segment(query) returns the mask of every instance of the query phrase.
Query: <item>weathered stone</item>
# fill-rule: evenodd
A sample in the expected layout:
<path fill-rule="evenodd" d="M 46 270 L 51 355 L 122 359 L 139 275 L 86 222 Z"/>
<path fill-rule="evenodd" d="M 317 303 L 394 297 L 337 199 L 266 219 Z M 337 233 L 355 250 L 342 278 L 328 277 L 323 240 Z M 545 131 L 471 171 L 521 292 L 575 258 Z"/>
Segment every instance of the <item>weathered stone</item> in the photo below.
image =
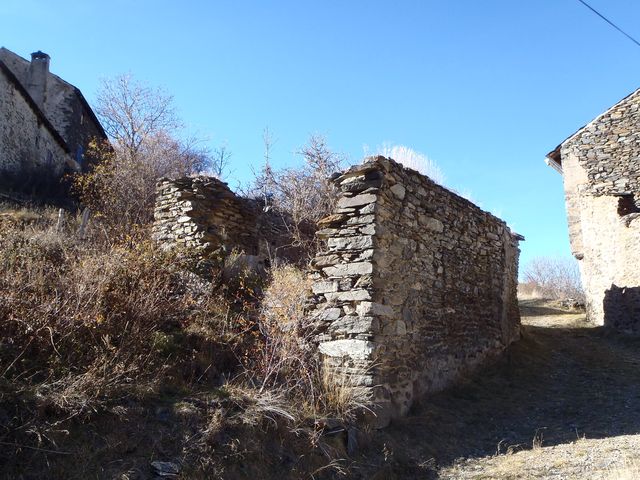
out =
<path fill-rule="evenodd" d="M 375 408 L 385 414 L 374 424 L 382 426 L 388 418 L 406 413 L 418 394 L 437 391 L 451 384 L 486 358 L 500 352 L 519 336 L 519 314 L 516 297 L 518 252 L 517 241 L 503 222 L 416 172 L 405 169 L 391 160 L 379 157 L 366 161 L 368 175 L 376 169 L 381 176 L 380 188 L 365 202 L 351 195 L 349 187 L 337 204 L 355 207 L 344 224 L 358 226 L 358 235 L 345 226 L 330 232 L 327 243 L 330 251 L 338 252 L 317 274 L 325 282 L 338 281 L 338 290 L 319 293 L 313 300 L 313 309 L 331 311 L 333 320 L 324 323 L 324 330 L 318 337 L 320 351 L 327 356 L 325 360 L 337 374 L 351 375 L 354 368 L 372 372 L 370 376 Z M 355 178 L 346 183 L 363 187 L 362 178 Z M 320 264 L 326 264 L 327 252 L 318 256 Z M 371 355 L 375 347 L 375 359 Z"/>
<path fill-rule="evenodd" d="M 321 353 L 329 357 L 348 357 L 356 359 L 362 359 L 370 357 L 374 351 L 375 344 L 369 341 L 352 339 L 341 339 L 322 343 L 318 346 Z"/>
<path fill-rule="evenodd" d="M 378 197 L 374 194 L 363 194 L 352 197 L 341 197 L 338 202 L 337 207 L 340 208 L 348 208 L 362 206 L 375 202 Z"/>
<path fill-rule="evenodd" d="M 353 263 L 343 263 L 324 268 L 322 269 L 325 274 L 330 277 L 335 277 L 355 275 L 360 275 L 365 274 L 372 273 L 373 267 L 370 262 L 355 262 Z"/>
<path fill-rule="evenodd" d="M 365 236 L 345 237 L 336 237 L 328 239 L 328 248 L 335 250 L 361 250 L 371 248 L 373 245 L 373 236 L 363 235 Z"/>
<path fill-rule="evenodd" d="M 390 190 L 398 199 L 402 200 L 405 198 L 406 190 L 404 186 L 400 184 L 396 184 L 391 187 L 390 186 Z"/>
<path fill-rule="evenodd" d="M 370 300 L 371 298 L 369 291 L 365 289 L 354 289 L 347 291 L 343 292 L 327 293 L 324 294 L 328 302 L 344 302 L 355 301 Z"/>
<path fill-rule="evenodd" d="M 320 281 L 322 282 L 317 282 L 312 285 L 312 290 L 314 294 L 318 294 L 330 292 L 336 292 L 338 289 L 338 282 L 334 281 Z"/>
<path fill-rule="evenodd" d="M 444 224 L 439 220 L 435 218 L 425 216 L 424 214 L 419 217 L 419 224 L 423 226 L 426 229 L 435 232 L 441 233 L 444 229 Z"/>

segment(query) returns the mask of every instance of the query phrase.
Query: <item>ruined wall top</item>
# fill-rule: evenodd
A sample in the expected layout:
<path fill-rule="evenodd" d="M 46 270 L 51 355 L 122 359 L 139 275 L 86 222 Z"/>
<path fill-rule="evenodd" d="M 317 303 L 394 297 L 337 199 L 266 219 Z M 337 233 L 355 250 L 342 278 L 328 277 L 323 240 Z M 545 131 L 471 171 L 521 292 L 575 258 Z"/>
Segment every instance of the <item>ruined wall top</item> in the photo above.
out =
<path fill-rule="evenodd" d="M 258 200 L 243 197 L 235 194 L 226 183 L 214 177 L 204 176 L 195 176 L 176 179 L 161 178 L 158 182 L 156 189 L 156 205 L 154 215 L 153 235 L 156 241 L 168 248 L 183 246 L 201 250 L 205 256 L 218 252 L 240 251 L 247 255 L 256 257 L 267 263 L 276 258 L 293 260 L 297 253 L 294 242 L 286 226 L 286 216 L 280 212 L 267 208 Z"/>

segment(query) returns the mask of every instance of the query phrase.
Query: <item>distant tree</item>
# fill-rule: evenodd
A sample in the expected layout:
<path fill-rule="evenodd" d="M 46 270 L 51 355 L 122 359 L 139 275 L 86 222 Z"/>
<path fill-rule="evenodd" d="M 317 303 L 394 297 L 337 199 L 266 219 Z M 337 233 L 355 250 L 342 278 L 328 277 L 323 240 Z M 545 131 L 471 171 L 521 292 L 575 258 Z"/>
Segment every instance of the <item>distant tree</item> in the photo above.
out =
<path fill-rule="evenodd" d="M 104 223 L 112 227 L 126 227 L 135 224 L 144 225 L 152 221 L 155 196 L 155 184 L 159 177 L 178 177 L 205 171 L 221 176 L 228 163 L 230 153 L 225 149 L 213 152 L 202 146 L 202 142 L 194 138 L 183 139 L 177 135 L 183 129 L 183 125 L 176 113 L 172 97 L 162 90 L 134 80 L 130 75 L 122 75 L 103 81 L 98 93 L 95 110 L 110 139 L 110 145 L 92 145 L 90 155 L 99 160 L 91 170 L 76 179 L 75 184 L 82 202 L 103 218 Z"/>
<path fill-rule="evenodd" d="M 527 264 L 524 269 L 523 276 L 530 288 L 539 292 L 546 298 L 559 299 L 565 299 L 569 298 L 584 301 L 584 293 L 581 282 L 579 268 L 576 260 L 572 258 L 560 257 L 536 257 Z"/>

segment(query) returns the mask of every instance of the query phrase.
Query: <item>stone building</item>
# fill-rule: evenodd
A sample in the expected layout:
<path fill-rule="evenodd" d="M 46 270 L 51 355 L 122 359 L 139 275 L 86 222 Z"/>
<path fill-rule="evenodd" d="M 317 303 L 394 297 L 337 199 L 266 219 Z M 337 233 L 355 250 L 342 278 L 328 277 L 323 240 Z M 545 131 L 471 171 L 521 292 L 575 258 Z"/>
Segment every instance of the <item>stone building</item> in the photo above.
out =
<path fill-rule="evenodd" d="M 490 358 L 499 354 L 512 342 L 520 337 L 520 319 L 516 293 L 520 235 L 512 233 L 504 222 L 422 175 L 384 157 L 372 157 L 333 180 L 341 193 L 335 213 L 321 221 L 320 235 L 327 240 L 327 250 L 314 258 L 314 305 L 311 312 L 320 324 L 319 347 L 327 367 L 348 379 L 349 384 L 370 388 L 376 408 L 374 423 L 382 427 L 392 418 L 405 414 L 417 398 L 449 386 Z"/>
<path fill-rule="evenodd" d="M 0 191 L 18 191 L 43 195 L 55 195 L 61 193 L 60 179 L 65 172 L 81 170 L 86 167 L 87 159 L 85 153 L 91 138 L 106 139 L 106 134 L 80 90 L 49 71 L 50 56 L 40 51 L 32 54 L 30 62 L 3 47 L 0 50 Z"/>
<path fill-rule="evenodd" d="M 572 253 L 579 261 L 582 280 L 586 296 L 588 318 L 595 324 L 608 326 L 625 331 L 639 331 L 640 322 L 640 90 L 636 90 L 565 140 L 547 155 L 546 163 L 562 174 L 564 185 L 570 239 Z"/>
<path fill-rule="evenodd" d="M 339 190 L 337 209 L 321 222 L 317 235 L 326 241 L 326 249 L 312 261 L 313 290 L 309 300 L 309 319 L 316 323 L 318 349 L 327 367 L 352 387 L 365 387 L 374 399 L 375 411 L 371 424 L 384 427 L 391 418 L 405 414 L 417 397 L 446 388 L 490 358 L 497 355 L 520 336 L 520 320 L 516 294 L 520 236 L 513 234 L 504 222 L 420 174 L 384 157 L 373 157 L 339 175 L 333 182 Z M 167 247 L 184 245 L 207 251 L 238 249 L 260 263 L 275 253 L 281 259 L 291 241 L 279 215 L 264 210 L 257 201 L 236 196 L 224 183 L 208 176 L 173 180 L 161 179 L 157 185 L 154 237 Z"/>

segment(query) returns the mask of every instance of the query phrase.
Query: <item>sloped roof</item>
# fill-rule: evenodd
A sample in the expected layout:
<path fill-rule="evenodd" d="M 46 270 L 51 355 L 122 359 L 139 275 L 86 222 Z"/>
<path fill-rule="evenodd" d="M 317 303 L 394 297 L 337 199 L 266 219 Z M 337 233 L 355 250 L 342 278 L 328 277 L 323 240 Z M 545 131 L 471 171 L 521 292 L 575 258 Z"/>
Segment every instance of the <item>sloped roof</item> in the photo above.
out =
<path fill-rule="evenodd" d="M 551 151 L 545 157 L 555 162 L 561 166 L 562 162 L 561 155 L 561 148 L 563 144 L 577 136 L 581 134 L 585 128 L 594 123 L 620 105 L 625 102 L 630 98 L 639 93 L 640 93 L 640 88 L 627 95 L 619 101 L 586 124 L 579 129 L 564 140 Z"/>
<path fill-rule="evenodd" d="M 23 87 L 26 83 L 29 67 L 31 62 L 5 47 L 0 47 L 0 62 L 4 56 L 5 62 L 5 66 L 11 70 L 14 75 L 14 79 L 21 83 Z M 49 71 L 47 74 L 49 79 L 53 79 L 71 89 L 81 103 L 87 113 L 101 135 L 105 140 L 107 137 L 106 133 L 97 117 L 80 90 L 75 86 L 57 75 Z M 46 116 L 47 112 L 40 110 L 40 112 Z M 58 132 L 61 136 L 63 132 Z M 27 93 L 29 95 L 27 90 L 23 88 Z"/>

